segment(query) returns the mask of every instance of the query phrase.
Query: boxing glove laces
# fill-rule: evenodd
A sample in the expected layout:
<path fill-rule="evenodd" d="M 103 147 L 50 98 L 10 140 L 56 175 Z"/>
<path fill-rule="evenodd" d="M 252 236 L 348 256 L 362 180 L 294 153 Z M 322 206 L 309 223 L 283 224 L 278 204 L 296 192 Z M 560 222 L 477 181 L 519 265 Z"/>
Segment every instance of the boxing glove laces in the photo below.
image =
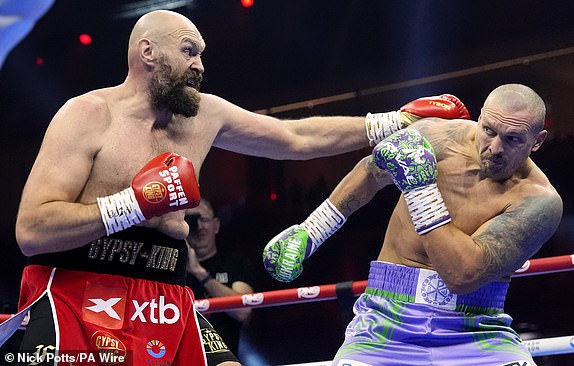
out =
<path fill-rule="evenodd" d="M 395 184 L 404 194 L 408 210 L 417 233 L 422 235 L 451 221 L 450 215 L 445 205 L 441 194 L 436 183 L 438 175 L 437 161 L 432 147 L 426 138 L 415 129 L 404 129 L 393 134 L 376 145 L 372 154 L 374 161 L 379 168 L 389 171 Z"/>

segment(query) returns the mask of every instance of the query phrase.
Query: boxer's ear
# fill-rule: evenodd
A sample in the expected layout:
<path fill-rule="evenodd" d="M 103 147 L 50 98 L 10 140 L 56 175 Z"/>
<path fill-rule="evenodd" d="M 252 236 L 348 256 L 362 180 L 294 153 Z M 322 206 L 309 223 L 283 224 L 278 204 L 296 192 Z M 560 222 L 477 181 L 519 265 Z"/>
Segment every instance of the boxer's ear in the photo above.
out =
<path fill-rule="evenodd" d="M 535 139 L 537 139 L 536 140 L 531 150 L 533 152 L 537 151 L 542 145 L 546 138 L 548 134 L 548 131 L 546 130 L 541 130 L 537 135 Z"/>
<path fill-rule="evenodd" d="M 142 62 L 148 66 L 152 68 L 157 57 L 156 55 L 157 51 L 154 46 L 154 43 L 148 39 L 144 38 L 139 40 L 137 50 L 138 48 L 138 55 Z"/>

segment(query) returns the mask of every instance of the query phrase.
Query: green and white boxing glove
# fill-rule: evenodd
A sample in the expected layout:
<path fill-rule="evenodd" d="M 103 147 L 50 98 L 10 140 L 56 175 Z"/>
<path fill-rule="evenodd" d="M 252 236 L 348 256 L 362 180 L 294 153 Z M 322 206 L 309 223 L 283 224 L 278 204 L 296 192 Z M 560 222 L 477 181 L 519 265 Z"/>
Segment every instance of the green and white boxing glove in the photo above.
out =
<path fill-rule="evenodd" d="M 436 183 L 438 174 L 437 162 L 431 144 L 415 129 L 405 129 L 396 132 L 376 145 L 372 152 L 373 159 L 377 166 L 390 172 L 395 184 L 404 194 L 408 209 L 417 233 L 422 235 L 451 221 L 451 218 Z"/>
<path fill-rule="evenodd" d="M 275 279 L 282 282 L 290 282 L 297 278 L 301 273 L 303 269 L 303 261 L 311 256 L 319 247 L 323 242 L 341 227 L 345 223 L 346 219 L 332 203 L 327 199 L 315 210 L 311 214 L 303 223 L 289 227 L 281 232 L 268 242 L 263 251 L 263 261 L 266 271 Z"/>

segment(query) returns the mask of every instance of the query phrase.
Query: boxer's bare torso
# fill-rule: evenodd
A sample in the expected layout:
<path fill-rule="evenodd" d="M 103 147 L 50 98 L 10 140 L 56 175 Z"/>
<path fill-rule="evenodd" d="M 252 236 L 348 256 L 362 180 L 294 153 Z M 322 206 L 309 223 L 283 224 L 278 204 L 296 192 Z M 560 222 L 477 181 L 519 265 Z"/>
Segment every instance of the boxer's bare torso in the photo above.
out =
<path fill-rule="evenodd" d="M 496 181 L 481 173 L 478 150 L 475 143 L 476 122 L 452 121 L 443 121 L 439 124 L 431 124 L 421 129 L 434 148 L 438 163 L 438 186 L 452 218 L 452 223 L 469 236 L 476 237 L 493 225 L 497 225 L 497 235 L 516 235 L 511 226 L 522 220 L 519 226 L 537 225 L 536 219 L 528 214 L 528 205 L 539 205 L 537 197 L 557 197 L 557 193 L 541 170 L 529 159 L 508 179 Z M 423 245 L 425 237 L 418 235 L 412 227 L 412 222 L 404 199 L 400 199 L 392 214 L 378 260 L 425 268 L 434 268 Z M 514 251 L 530 255 L 539 248 L 518 248 Z M 513 251 L 513 248 L 493 248 L 493 250 Z M 509 223 L 509 230 L 505 233 L 504 228 L 505 223 Z M 520 241 L 507 240 L 517 245 L 521 245 Z"/>
<path fill-rule="evenodd" d="M 93 165 L 78 201 L 84 203 L 94 202 L 97 197 L 116 192 L 129 185 L 133 177 L 143 165 L 157 155 L 166 151 L 175 152 L 191 160 L 198 176 L 205 157 L 209 151 L 219 129 L 218 121 L 214 119 L 207 120 L 206 113 L 202 113 L 202 108 L 196 117 L 187 118 L 182 116 L 174 116 L 166 123 L 159 125 L 152 120 L 139 119 L 136 113 L 130 114 L 130 108 L 137 110 L 137 106 L 129 98 L 124 98 L 121 90 L 112 88 L 97 91 L 86 97 L 85 103 L 93 103 L 92 108 L 96 109 L 94 115 L 100 116 L 89 122 L 100 126 L 94 126 L 87 139 L 94 142 L 87 147 L 86 156 L 93 156 Z M 188 235 L 188 228 L 183 220 L 184 212 L 180 211 L 162 215 L 144 222 L 139 225 L 155 228 L 174 238 L 183 239 Z"/>

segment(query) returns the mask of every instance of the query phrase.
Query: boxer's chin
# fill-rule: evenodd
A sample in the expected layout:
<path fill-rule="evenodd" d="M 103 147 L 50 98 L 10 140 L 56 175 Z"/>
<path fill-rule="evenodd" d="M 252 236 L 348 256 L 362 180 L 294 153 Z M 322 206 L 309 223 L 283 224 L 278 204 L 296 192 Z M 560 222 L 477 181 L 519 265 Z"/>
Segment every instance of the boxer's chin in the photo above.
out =
<path fill-rule="evenodd" d="M 185 96 L 182 96 L 182 99 L 175 102 L 171 109 L 174 114 L 182 115 L 185 117 L 194 117 L 198 115 L 199 109 L 201 99 L 200 94 L 196 89 L 192 88 L 187 88 L 184 92 Z"/>
<path fill-rule="evenodd" d="M 199 82 L 194 79 L 189 79 L 186 84 L 188 88 L 192 88 L 193 89 L 197 92 L 199 92 L 200 88 L 200 86 Z"/>
<path fill-rule="evenodd" d="M 501 162 L 495 162 L 488 160 L 483 160 L 480 165 L 483 176 L 488 177 L 496 181 L 507 179 L 509 175 L 507 171 L 506 166 Z"/>

